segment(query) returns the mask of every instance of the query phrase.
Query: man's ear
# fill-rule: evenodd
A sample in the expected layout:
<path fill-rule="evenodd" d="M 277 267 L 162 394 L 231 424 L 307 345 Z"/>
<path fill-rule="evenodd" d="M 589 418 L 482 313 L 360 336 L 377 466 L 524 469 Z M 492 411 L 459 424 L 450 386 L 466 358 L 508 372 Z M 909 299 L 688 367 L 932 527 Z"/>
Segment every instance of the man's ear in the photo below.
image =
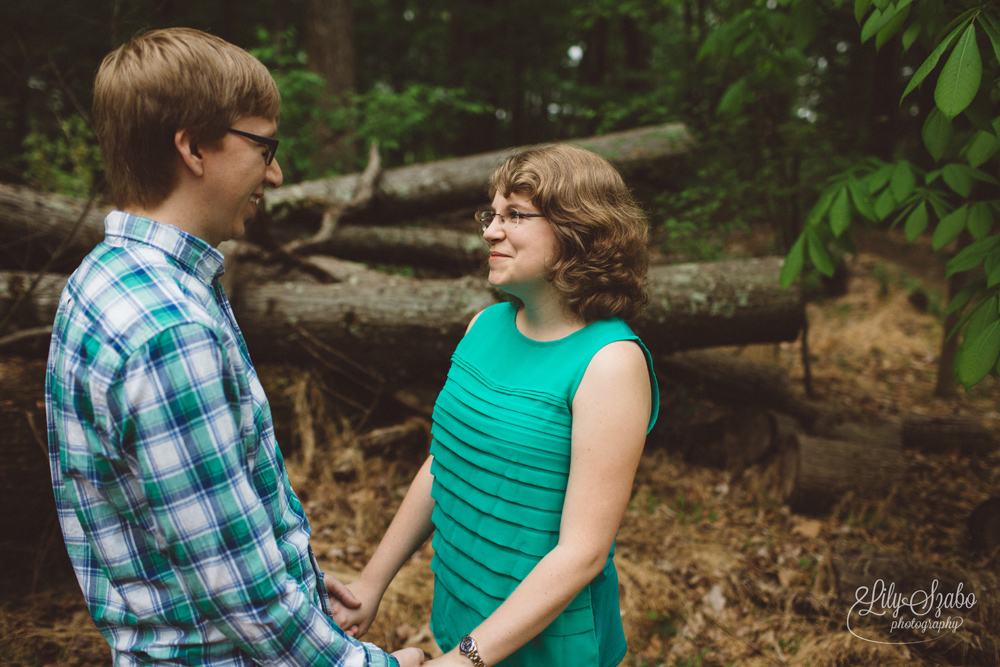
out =
<path fill-rule="evenodd" d="M 198 150 L 198 146 L 193 140 L 189 129 L 180 129 L 175 132 L 174 141 L 179 156 L 187 168 L 191 170 L 195 176 L 202 176 L 204 172 L 204 166 L 202 157 Z"/>

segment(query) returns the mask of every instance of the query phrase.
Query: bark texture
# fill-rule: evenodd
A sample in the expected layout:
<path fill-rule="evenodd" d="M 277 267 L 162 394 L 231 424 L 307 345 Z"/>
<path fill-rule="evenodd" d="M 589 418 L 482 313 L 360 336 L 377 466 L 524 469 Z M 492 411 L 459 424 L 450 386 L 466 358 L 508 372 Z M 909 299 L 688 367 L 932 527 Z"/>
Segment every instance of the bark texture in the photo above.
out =
<path fill-rule="evenodd" d="M 383 174 L 373 200 L 373 208 L 378 216 L 397 217 L 401 214 L 472 206 L 486 201 L 486 181 L 492 171 L 511 151 L 506 150 L 386 170 Z M 694 140 L 683 124 L 669 124 L 576 140 L 571 142 L 601 155 L 619 167 L 684 154 L 690 150 Z M 353 175 L 307 182 L 283 187 L 267 195 L 266 205 L 272 217 L 280 218 L 290 209 L 311 209 L 321 212 L 332 206 L 352 201 L 362 175 Z"/>
<path fill-rule="evenodd" d="M 885 497 L 902 478 L 905 468 L 900 440 L 886 441 L 881 437 L 842 439 L 799 434 L 786 440 L 780 463 L 781 481 L 781 497 L 796 512 L 815 515 L 827 512 L 842 495 L 849 492 L 865 497 Z"/>
<path fill-rule="evenodd" d="M 397 276 L 378 277 L 363 271 L 358 279 L 329 285 L 303 281 L 242 283 L 230 299 L 255 361 L 296 361 L 307 358 L 306 343 L 312 339 L 384 374 L 386 378 L 440 380 L 446 373 L 450 356 L 474 314 L 496 301 L 494 294 L 482 279 L 470 277 L 442 280 L 420 280 Z M 696 347 L 795 340 L 805 317 L 800 292 L 781 289 L 778 282 L 781 258 L 655 267 L 649 274 L 653 298 L 644 317 L 632 324 L 654 354 Z M 45 276 L 17 320 L 18 329 L 51 323 L 66 277 Z M 0 273 L 0 313 L 30 282 L 26 274 Z"/>

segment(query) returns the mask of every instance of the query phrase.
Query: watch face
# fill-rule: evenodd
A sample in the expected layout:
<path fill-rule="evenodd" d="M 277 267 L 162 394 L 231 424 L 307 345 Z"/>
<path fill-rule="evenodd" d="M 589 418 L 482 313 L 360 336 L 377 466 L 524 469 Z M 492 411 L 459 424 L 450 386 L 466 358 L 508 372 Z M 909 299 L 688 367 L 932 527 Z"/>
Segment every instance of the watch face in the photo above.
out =
<path fill-rule="evenodd" d="M 459 649 L 463 654 L 467 653 L 475 648 L 475 642 L 471 636 L 465 636 L 461 641 L 459 645 Z"/>

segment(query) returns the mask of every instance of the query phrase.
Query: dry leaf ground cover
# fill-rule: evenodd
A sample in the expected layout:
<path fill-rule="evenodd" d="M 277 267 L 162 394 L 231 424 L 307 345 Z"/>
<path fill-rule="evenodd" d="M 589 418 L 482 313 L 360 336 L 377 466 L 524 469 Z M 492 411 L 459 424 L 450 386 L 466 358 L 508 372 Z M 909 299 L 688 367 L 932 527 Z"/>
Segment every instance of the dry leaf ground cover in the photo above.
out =
<path fill-rule="evenodd" d="M 929 455 L 908 452 L 906 479 L 870 500 L 848 496 L 822 517 L 795 515 L 775 497 L 777 466 L 769 461 L 738 472 L 691 467 L 670 451 L 670 442 L 650 442 L 637 475 L 634 494 L 619 534 L 617 550 L 623 617 L 631 649 L 623 665 L 873 666 L 999 664 L 998 555 L 970 551 L 965 540 L 965 520 L 976 505 L 998 491 L 1000 455 L 974 461 L 951 452 Z M 848 294 L 809 305 L 811 368 L 816 400 L 848 417 L 887 417 L 911 413 L 976 415 L 995 432 L 1000 426 L 1000 387 L 994 378 L 952 401 L 931 398 L 941 333 L 937 316 L 915 309 L 908 297 L 918 287 L 930 295 L 932 314 L 943 290 L 939 271 L 927 271 L 924 262 L 862 253 L 850 262 L 852 278 Z M 371 554 L 426 450 L 363 452 L 349 424 L 305 375 L 267 368 L 269 391 L 283 420 L 282 441 L 289 443 L 289 471 L 314 525 L 314 546 L 326 571 L 349 582 Z M 869 641 L 858 638 L 845 627 L 849 603 L 838 589 L 837 555 L 847 551 L 887 559 L 897 568 L 949 573 L 978 595 L 974 607 L 963 611 L 965 626 L 934 643 L 905 645 L 882 624 L 867 627 Z M 78 591 L 63 578 L 60 585 L 39 588 L 33 595 L 4 600 L 0 616 L 0 664 L 107 665 L 108 650 L 86 615 Z M 428 624 L 432 586 L 429 545 L 424 547 L 404 568 L 386 596 L 368 639 L 391 648 L 413 643 L 436 653 Z M 731 350 L 782 366 L 798 384 L 804 374 L 798 343 Z M 687 419 L 704 404 L 691 396 L 665 395 L 662 419 Z"/>

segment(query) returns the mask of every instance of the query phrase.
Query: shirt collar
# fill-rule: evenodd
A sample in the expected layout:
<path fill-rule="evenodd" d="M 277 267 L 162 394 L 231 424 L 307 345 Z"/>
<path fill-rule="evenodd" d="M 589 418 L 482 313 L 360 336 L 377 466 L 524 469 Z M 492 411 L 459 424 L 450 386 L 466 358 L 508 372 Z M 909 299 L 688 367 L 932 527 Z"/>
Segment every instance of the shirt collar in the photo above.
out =
<path fill-rule="evenodd" d="M 222 254 L 203 240 L 185 232 L 175 226 L 116 210 L 108 214 L 105 220 L 106 236 L 148 245 L 161 251 L 171 257 L 208 286 L 212 280 L 224 273 Z"/>

